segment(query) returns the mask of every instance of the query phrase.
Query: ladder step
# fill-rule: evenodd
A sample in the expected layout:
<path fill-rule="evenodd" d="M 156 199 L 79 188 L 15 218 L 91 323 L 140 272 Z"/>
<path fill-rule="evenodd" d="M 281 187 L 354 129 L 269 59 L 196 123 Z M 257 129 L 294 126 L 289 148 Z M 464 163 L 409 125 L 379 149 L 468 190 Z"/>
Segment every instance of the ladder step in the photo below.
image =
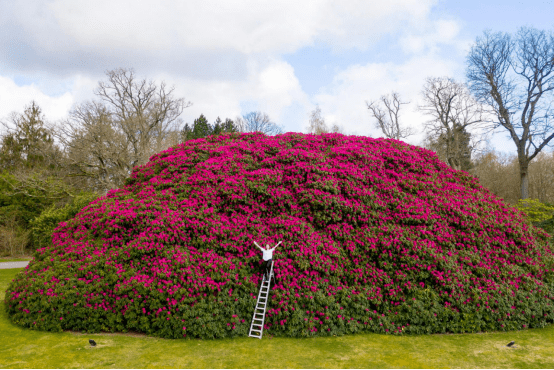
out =
<path fill-rule="evenodd" d="M 271 281 L 272 277 L 274 280 L 273 265 L 274 261 L 272 261 L 268 280 L 262 280 L 260 287 L 256 304 L 250 328 L 249 337 L 252 337 L 262 339 L 266 308 L 269 300 L 269 294 Z M 254 328 L 259 326 L 259 329 Z M 259 332 L 259 335 L 255 334 Z"/>

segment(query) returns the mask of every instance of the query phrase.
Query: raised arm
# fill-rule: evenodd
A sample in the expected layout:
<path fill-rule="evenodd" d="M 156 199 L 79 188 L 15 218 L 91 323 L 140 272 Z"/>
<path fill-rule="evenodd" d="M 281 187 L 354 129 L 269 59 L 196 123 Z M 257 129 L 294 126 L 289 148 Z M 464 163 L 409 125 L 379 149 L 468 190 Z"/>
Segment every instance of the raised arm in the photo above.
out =
<path fill-rule="evenodd" d="M 254 242 L 259 249 L 263 252 L 264 251 L 262 247 L 260 247 L 254 240 Z"/>
<path fill-rule="evenodd" d="M 272 250 L 274 250 L 278 247 L 279 243 L 280 245 L 282 241 L 280 241 L 276 246 L 271 249 Z"/>

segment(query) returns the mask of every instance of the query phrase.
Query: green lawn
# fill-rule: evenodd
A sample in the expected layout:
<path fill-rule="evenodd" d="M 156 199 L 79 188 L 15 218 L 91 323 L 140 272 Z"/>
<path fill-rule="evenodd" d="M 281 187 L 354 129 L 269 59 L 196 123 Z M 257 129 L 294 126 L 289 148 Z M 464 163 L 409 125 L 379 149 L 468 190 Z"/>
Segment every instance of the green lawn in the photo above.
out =
<path fill-rule="evenodd" d="M 554 368 L 554 327 L 506 333 L 415 336 L 396 337 L 389 335 L 365 334 L 330 338 L 292 339 L 265 337 L 261 340 L 250 338 L 226 340 L 167 340 L 139 335 L 58 333 L 39 332 L 21 328 L 12 324 L 8 319 L 1 303 L 0 310 L 0 368 L 328 368 Z M 3 300 L 7 285 L 20 269 L 0 270 L 0 299 Z M 511 349 L 504 346 L 513 339 L 518 347 Z M 94 339 L 98 345 L 94 349 L 89 346 L 88 339 Z"/>

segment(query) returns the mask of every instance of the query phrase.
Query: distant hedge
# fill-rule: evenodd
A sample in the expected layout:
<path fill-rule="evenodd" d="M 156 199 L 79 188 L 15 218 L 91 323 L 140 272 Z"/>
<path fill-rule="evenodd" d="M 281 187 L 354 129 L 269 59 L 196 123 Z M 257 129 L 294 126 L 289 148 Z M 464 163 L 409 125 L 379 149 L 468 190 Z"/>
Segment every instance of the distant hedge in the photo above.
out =
<path fill-rule="evenodd" d="M 37 248 L 42 248 L 51 245 L 52 241 L 52 235 L 55 229 L 60 223 L 72 219 L 80 211 L 91 202 L 99 197 L 98 194 L 91 192 L 83 192 L 72 199 L 69 203 L 62 207 L 57 207 L 53 205 L 42 212 L 40 215 L 30 222 L 32 238 Z"/>

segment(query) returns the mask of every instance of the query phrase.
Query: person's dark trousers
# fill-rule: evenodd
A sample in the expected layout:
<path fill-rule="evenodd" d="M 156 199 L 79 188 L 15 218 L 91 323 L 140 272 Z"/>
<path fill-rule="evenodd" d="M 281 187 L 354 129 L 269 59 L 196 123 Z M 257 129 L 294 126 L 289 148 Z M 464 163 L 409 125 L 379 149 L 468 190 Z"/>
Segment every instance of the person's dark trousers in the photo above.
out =
<path fill-rule="evenodd" d="M 267 261 L 263 261 L 262 268 L 261 270 L 264 275 L 264 280 L 269 279 L 271 265 L 272 259 L 271 259 Z"/>

